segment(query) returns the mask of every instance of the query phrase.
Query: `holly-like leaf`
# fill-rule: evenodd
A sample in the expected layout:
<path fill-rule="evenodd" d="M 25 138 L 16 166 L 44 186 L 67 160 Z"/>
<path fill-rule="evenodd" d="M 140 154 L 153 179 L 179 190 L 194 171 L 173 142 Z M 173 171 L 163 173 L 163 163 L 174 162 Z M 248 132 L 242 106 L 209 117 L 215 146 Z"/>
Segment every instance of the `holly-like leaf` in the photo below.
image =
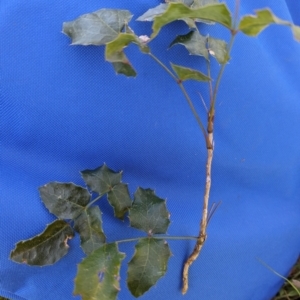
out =
<path fill-rule="evenodd" d="M 191 31 L 188 34 L 184 35 L 178 35 L 175 39 L 170 45 L 169 47 L 172 47 L 173 45 L 180 44 L 186 47 L 186 48 L 189 52 L 192 55 L 196 55 L 203 56 L 208 60 L 209 58 L 207 46 L 207 37 L 203 36 L 196 31 Z"/>
<path fill-rule="evenodd" d="M 293 24 L 287 21 L 280 19 L 276 16 L 274 15 L 270 9 L 263 9 L 259 10 L 256 10 L 256 15 L 254 15 L 244 16 L 241 20 L 238 29 L 242 31 L 245 34 L 249 36 L 256 36 L 263 30 L 268 26 L 272 24 L 285 25 L 290 26 L 292 30 L 295 39 L 300 42 L 300 27 Z"/>
<path fill-rule="evenodd" d="M 69 36 L 72 40 L 72 45 L 103 45 L 115 39 L 118 35 L 123 29 L 126 24 L 130 21 L 132 17 L 131 13 L 127 10 L 106 9 L 102 9 L 91 13 L 82 15 L 74 21 L 68 22 L 63 22 L 63 33 Z"/>
<path fill-rule="evenodd" d="M 117 243 L 110 243 L 102 246 L 93 252 L 78 265 L 77 275 L 75 279 L 75 286 L 74 295 L 82 295 L 82 300 L 100 299 L 103 300 L 115 300 L 120 289 L 119 281 L 121 277 L 119 276 L 121 263 L 125 256 L 126 255 L 118 251 Z"/>
<path fill-rule="evenodd" d="M 109 193 L 108 191 L 108 199 L 109 203 L 113 206 L 115 216 L 121 219 L 123 219 L 124 215 L 127 211 L 130 206 L 131 208 L 132 202 L 129 193 L 127 184 L 119 183 L 119 184 L 115 185 Z"/>
<path fill-rule="evenodd" d="M 74 224 L 74 229 L 80 234 L 81 246 L 84 252 L 88 255 L 93 251 L 97 249 L 105 243 L 106 238 L 103 231 L 102 226 L 102 221 L 101 212 L 98 206 L 91 206 L 82 212 L 79 217 L 75 219 Z"/>
<path fill-rule="evenodd" d="M 230 29 L 231 29 L 232 25 L 232 21 L 230 12 L 225 4 L 211 4 L 195 9 L 190 8 L 185 5 L 181 3 L 170 3 L 166 11 L 162 14 L 154 18 L 153 27 L 152 25 L 153 32 L 150 38 L 154 38 L 159 32 L 161 28 L 167 24 L 179 19 L 186 18 L 197 19 L 201 19 L 216 22 Z"/>
<path fill-rule="evenodd" d="M 103 164 L 102 166 L 93 170 L 85 170 L 81 172 L 81 174 L 84 180 L 87 185 L 92 191 L 96 192 L 100 195 L 105 195 L 103 194 L 107 193 L 112 190 L 113 187 L 121 182 L 122 172 L 116 172 L 110 169 L 105 165 L 107 164 Z"/>
<path fill-rule="evenodd" d="M 166 201 L 156 196 L 153 190 L 147 189 L 138 188 L 134 195 L 134 201 L 132 206 L 129 210 L 130 225 L 135 228 L 145 231 L 148 235 L 166 233 L 168 227 L 170 222 L 169 217 L 170 215 L 166 207 Z"/>
<path fill-rule="evenodd" d="M 184 67 L 170 63 L 173 69 L 177 75 L 179 79 L 183 81 L 188 80 L 206 81 L 205 82 L 212 80 L 210 78 L 201 72 L 193 69 Z"/>
<path fill-rule="evenodd" d="M 171 252 L 168 245 L 166 241 L 153 238 L 145 238 L 139 240 L 135 247 L 135 253 L 128 265 L 128 275 L 127 284 L 130 291 L 136 298 L 142 295 L 147 291 L 166 273 L 168 261 L 171 255 Z"/>
<path fill-rule="evenodd" d="M 39 188 L 40 195 L 43 202 L 50 212 L 54 214 L 61 219 L 72 219 L 79 215 L 81 211 L 83 211 L 85 207 L 89 202 L 91 196 L 87 190 L 83 188 L 72 183 L 65 183 L 51 182 Z"/>
<path fill-rule="evenodd" d="M 36 236 L 31 239 L 25 241 L 21 241 L 17 243 L 15 248 L 10 254 L 10 258 L 14 261 L 18 263 L 24 263 L 30 265 L 36 265 L 40 266 L 49 265 L 53 264 L 67 254 L 69 247 L 67 243 L 69 239 L 73 238 L 74 233 L 70 225 L 66 222 L 62 220 L 55 220 L 53 223 L 49 224 L 46 228 L 41 234 Z"/>
<path fill-rule="evenodd" d="M 208 47 L 210 55 L 211 55 L 217 59 L 217 60 L 220 64 L 224 64 L 228 62 L 230 57 L 229 56 L 226 42 L 222 40 L 209 37 L 208 38 Z"/>

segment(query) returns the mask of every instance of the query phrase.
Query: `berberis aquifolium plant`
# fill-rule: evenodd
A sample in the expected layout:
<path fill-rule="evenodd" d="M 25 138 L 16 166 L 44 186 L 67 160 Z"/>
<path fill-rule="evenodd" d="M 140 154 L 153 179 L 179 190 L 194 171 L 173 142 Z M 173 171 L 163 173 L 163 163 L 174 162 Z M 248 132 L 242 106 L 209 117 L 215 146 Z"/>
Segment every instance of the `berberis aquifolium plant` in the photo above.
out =
<path fill-rule="evenodd" d="M 119 291 L 119 273 L 122 261 L 125 255 L 118 250 L 118 243 L 136 241 L 135 252 L 128 265 L 127 285 L 133 296 L 139 297 L 152 287 L 166 273 L 168 260 L 171 254 L 167 239 L 193 239 L 197 242 L 193 251 L 184 264 L 182 278 L 183 282 L 182 293 L 186 293 L 188 289 L 188 269 L 198 256 L 205 242 L 207 235 L 207 226 L 211 216 L 217 205 L 213 205 L 209 212 L 209 197 L 211 185 L 211 170 L 214 148 L 214 130 L 215 110 L 218 90 L 225 67 L 230 59 L 230 54 L 236 35 L 240 32 L 252 37 L 256 36 L 270 24 L 286 25 L 290 27 L 296 40 L 300 41 L 300 28 L 275 16 L 270 9 L 260 9 L 253 15 L 239 17 L 239 1 L 237 0 L 233 17 L 226 5 L 215 0 L 170 0 L 146 11 L 137 21 L 153 21 L 151 36 L 136 35 L 129 25 L 132 15 L 128 10 L 109 9 L 103 8 L 95 12 L 83 15 L 73 21 L 63 23 L 63 32 L 72 39 L 72 45 L 90 45 L 105 46 L 105 60 L 111 63 L 116 73 L 128 76 L 136 76 L 136 72 L 123 51 L 130 44 L 134 44 L 140 49 L 141 53 L 150 57 L 172 78 L 183 94 L 202 132 L 207 151 L 206 174 L 202 214 L 200 218 L 200 229 L 197 237 L 164 236 L 170 223 L 168 211 L 164 200 L 155 195 L 154 190 L 138 188 L 132 202 L 127 184 L 121 182 L 122 173 L 111 170 L 105 164 L 94 170 L 87 170 L 80 172 L 88 188 L 81 187 L 71 183 L 51 182 L 39 188 L 41 198 L 48 210 L 59 218 L 48 226 L 41 234 L 25 241 L 19 241 L 9 257 L 15 262 L 41 266 L 55 263 L 68 252 L 68 240 L 78 231 L 81 241 L 81 246 L 87 257 L 79 264 L 75 284 L 74 295 L 81 295 L 83 300 L 98 299 L 116 299 Z M 169 67 L 159 60 L 153 53 L 150 47 L 151 41 L 158 37 L 162 27 L 177 20 L 185 21 L 186 35 L 177 35 L 170 43 L 170 47 L 180 44 L 184 46 L 190 54 L 200 56 L 206 61 L 206 72 L 171 63 Z M 113 208 L 115 217 L 122 219 L 128 214 L 130 226 L 145 232 L 145 238 L 126 238 L 108 244 L 102 228 L 101 210 L 94 203 L 105 196 Z M 185 80 L 194 80 L 208 83 L 209 99 L 202 99 L 207 115 L 205 122 L 201 120 L 184 85 Z M 229 43 L 214 37 L 202 35 L 198 27 L 199 23 L 206 23 L 211 25 L 220 24 L 229 30 L 230 36 Z M 220 64 L 217 76 L 213 79 L 211 73 L 211 56 Z M 97 193 L 97 197 L 91 197 Z"/>

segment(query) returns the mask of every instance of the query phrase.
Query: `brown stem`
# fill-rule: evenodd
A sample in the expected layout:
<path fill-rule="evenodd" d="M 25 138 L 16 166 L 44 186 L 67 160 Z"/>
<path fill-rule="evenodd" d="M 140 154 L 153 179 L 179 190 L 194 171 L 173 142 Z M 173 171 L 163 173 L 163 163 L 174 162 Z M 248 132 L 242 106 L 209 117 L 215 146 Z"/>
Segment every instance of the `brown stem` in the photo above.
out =
<path fill-rule="evenodd" d="M 202 214 L 202 218 L 200 222 L 200 231 L 197 240 L 196 244 L 192 253 L 188 258 L 184 265 L 183 272 L 183 283 L 182 294 L 186 293 L 188 289 L 188 276 L 189 268 L 191 265 L 197 258 L 205 242 L 207 235 L 206 233 L 208 221 L 208 207 L 209 197 L 211 186 L 211 170 L 213 155 L 213 124 L 214 116 L 209 114 L 208 123 L 208 132 L 206 145 L 207 149 L 206 175 L 206 180 L 204 196 Z"/>

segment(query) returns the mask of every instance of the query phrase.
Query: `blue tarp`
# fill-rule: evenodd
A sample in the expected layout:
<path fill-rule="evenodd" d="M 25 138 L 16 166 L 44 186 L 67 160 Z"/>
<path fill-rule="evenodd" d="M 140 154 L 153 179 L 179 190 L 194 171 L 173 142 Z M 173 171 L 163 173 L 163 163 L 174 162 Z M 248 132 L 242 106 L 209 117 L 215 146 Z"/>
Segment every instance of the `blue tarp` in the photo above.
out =
<path fill-rule="evenodd" d="M 197 235 L 204 187 L 206 152 L 203 137 L 179 88 L 167 74 L 147 56 L 141 54 L 136 46 L 129 46 L 125 51 L 139 75 L 134 79 L 115 75 L 111 65 L 104 61 L 104 47 L 69 46 L 71 40 L 61 33 L 63 22 L 104 7 L 129 9 L 137 17 L 149 8 L 160 4 L 159 0 L 74 1 L 2 0 L 0 6 L 0 85 L 1 115 L 0 122 L 1 172 L 0 205 L 0 295 L 13 299 L 40 300 L 62 300 L 81 299 L 72 295 L 76 266 L 84 257 L 78 236 L 71 240 L 69 253 L 55 265 L 41 268 L 17 264 L 7 259 L 17 241 L 32 238 L 56 218 L 49 213 L 40 200 L 37 188 L 50 181 L 71 182 L 85 186 L 78 171 L 97 168 L 105 162 L 111 169 L 124 171 L 123 181 L 128 183 L 132 195 L 138 186 L 154 189 L 159 197 L 166 198 L 172 221 L 167 234 L 179 236 Z M 232 53 L 232 58 L 226 69 L 220 88 L 216 108 L 215 131 L 215 151 L 213 165 L 211 202 L 223 201 L 209 224 L 207 241 L 200 256 L 190 269 L 190 290 L 184 299 L 225 300 L 268 300 L 277 292 L 283 281 L 258 261 L 263 261 L 285 277 L 300 253 L 300 44 L 293 39 L 290 27 L 272 25 L 257 38 L 249 38 L 241 33 L 237 36 Z M 194 247 L 194 241 L 169 241 L 173 255 L 170 259 L 167 274 L 141 299 L 183 299 L 180 292 L 182 263 Z M 152 51 L 165 63 L 173 62 L 206 71 L 202 57 L 190 56 L 184 47 L 178 46 L 166 50 L 176 35 L 188 33 L 188 27 L 181 21 L 162 28 L 161 36 L 151 43 Z M 241 2 L 241 14 L 253 13 L 256 8 L 270 7 L 278 17 L 300 24 L 300 1 L 251 0 Z M 109 241 L 144 235 L 112 217 L 112 208 L 102 200 L 99 204 L 103 213 L 104 229 Z M 121 270 L 121 291 L 117 299 L 133 299 L 125 284 L 127 264 L 134 252 L 134 243 L 120 244 L 120 250 L 127 254 Z M 200 115 L 205 119 L 205 112 L 199 93 L 207 99 L 207 87 L 205 83 L 187 82 L 186 86 Z M 215 27 L 201 25 L 200 30 L 216 38 L 228 39 L 228 32 L 219 26 Z M 130 25 L 138 35 L 151 34 L 151 22 L 139 23 L 133 20 Z M 216 61 L 212 61 L 212 71 L 214 76 L 219 67 Z M 235 1 L 229 1 L 228 6 L 233 9 Z"/>

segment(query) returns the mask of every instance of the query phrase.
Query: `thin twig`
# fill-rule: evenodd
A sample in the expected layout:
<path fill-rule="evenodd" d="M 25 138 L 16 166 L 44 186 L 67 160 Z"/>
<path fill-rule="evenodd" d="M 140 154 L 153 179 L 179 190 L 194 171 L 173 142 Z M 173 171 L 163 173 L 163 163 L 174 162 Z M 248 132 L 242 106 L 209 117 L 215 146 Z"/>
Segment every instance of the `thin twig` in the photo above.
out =
<path fill-rule="evenodd" d="M 205 140 L 207 140 L 207 134 L 204 126 L 193 104 L 187 92 L 180 79 L 176 77 L 162 61 L 161 61 L 154 55 L 151 52 L 147 53 L 147 54 L 159 64 L 175 81 L 179 86 L 191 110 L 204 136 Z"/>

